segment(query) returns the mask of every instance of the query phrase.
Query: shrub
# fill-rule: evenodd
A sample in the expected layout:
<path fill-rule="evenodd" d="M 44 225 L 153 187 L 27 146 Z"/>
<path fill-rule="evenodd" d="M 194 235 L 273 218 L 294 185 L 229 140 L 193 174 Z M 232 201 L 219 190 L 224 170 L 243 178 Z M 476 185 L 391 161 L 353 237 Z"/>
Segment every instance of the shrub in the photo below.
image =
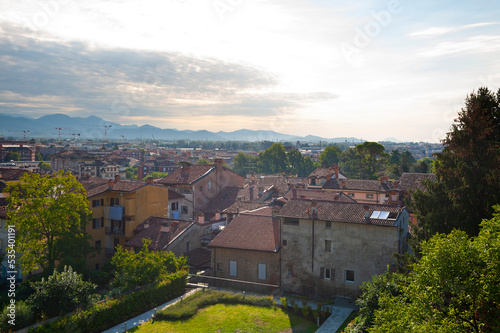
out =
<path fill-rule="evenodd" d="M 271 307 L 273 304 L 272 297 L 247 296 L 244 298 L 242 294 L 237 294 L 229 292 L 215 291 L 209 290 L 205 292 L 198 292 L 186 298 L 181 302 L 179 302 L 157 313 L 156 319 L 161 320 L 177 320 L 186 319 L 195 315 L 198 309 L 212 305 L 221 303 L 226 304 L 245 304 L 264 307 Z"/>
<path fill-rule="evenodd" d="M 288 306 L 288 302 L 286 297 L 281 297 L 280 300 L 284 310 L 286 310 Z"/>
<path fill-rule="evenodd" d="M 298 314 L 299 312 L 299 308 L 298 304 L 294 303 L 296 304 L 293 304 L 293 310 L 295 314 Z"/>
<path fill-rule="evenodd" d="M 76 329 L 79 332 L 100 332 L 116 325 L 126 320 L 142 313 L 184 293 L 187 281 L 187 271 L 181 271 L 171 275 L 162 282 L 152 285 L 146 287 L 142 290 L 125 295 L 118 298 L 112 298 L 94 305 L 84 310 L 79 310 L 72 315 L 63 317 L 56 321 L 48 323 L 31 330 L 30 333 L 74 332 Z"/>
<path fill-rule="evenodd" d="M 64 272 L 57 272 L 55 269 L 54 272 L 47 280 L 43 279 L 38 282 L 33 282 L 32 286 L 35 291 L 33 295 L 28 298 L 28 302 L 33 305 L 33 310 L 38 314 L 44 313 L 48 316 L 51 317 L 70 312 L 79 307 L 88 306 L 93 300 L 91 296 L 97 285 L 82 280 L 82 275 L 73 271 L 71 267 L 64 266 Z"/>
<path fill-rule="evenodd" d="M 307 319 L 308 319 L 309 315 L 310 314 L 312 309 L 310 305 L 306 305 L 302 307 L 302 313 L 304 318 Z"/>
<path fill-rule="evenodd" d="M 9 330 L 16 330 L 30 325 L 35 322 L 35 317 L 32 310 L 31 306 L 23 301 L 17 301 L 15 304 L 15 325 L 11 325 L 9 322 L 12 318 L 8 316 L 11 312 L 7 305 L 0 315 L 0 332 L 9 332 Z"/>

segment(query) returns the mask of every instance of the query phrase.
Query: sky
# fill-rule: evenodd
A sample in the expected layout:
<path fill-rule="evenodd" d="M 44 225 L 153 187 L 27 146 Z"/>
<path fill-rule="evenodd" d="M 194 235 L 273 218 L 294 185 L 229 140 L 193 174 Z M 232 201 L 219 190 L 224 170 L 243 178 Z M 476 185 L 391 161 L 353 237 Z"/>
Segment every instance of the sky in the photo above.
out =
<path fill-rule="evenodd" d="M 381 1 L 267 0 L 86 0 L 0 0 L 0 113 L 37 118 L 47 114 L 59 113 L 81 117 L 93 115 L 125 125 L 132 124 L 191 130 L 232 131 L 241 129 L 264 130 L 303 136 L 311 134 L 327 138 L 354 137 L 375 141 L 391 138 L 407 141 L 439 142 L 449 129 L 469 94 L 483 86 L 495 91 L 500 88 L 500 1 L 475 1 L 385 0 Z"/>

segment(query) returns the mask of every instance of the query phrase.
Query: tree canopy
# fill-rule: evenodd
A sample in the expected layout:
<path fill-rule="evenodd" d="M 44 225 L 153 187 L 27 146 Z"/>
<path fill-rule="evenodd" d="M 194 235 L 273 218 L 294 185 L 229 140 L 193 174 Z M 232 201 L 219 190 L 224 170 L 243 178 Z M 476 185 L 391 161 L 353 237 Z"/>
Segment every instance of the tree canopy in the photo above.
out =
<path fill-rule="evenodd" d="M 46 272 L 53 272 L 55 260 L 64 261 L 66 256 L 74 256 L 79 247 L 73 242 L 87 240 L 84 231 L 85 225 L 90 216 L 85 188 L 69 173 L 60 171 L 51 176 L 32 173 L 26 173 L 21 177 L 19 182 L 12 185 L 6 190 L 10 192 L 8 199 L 8 218 L 11 224 L 15 225 L 17 240 L 17 252 L 20 256 L 21 268 L 26 272 L 41 268 Z M 75 256 L 83 257 L 86 253 L 80 253 Z M 70 246 L 64 246 L 65 242 L 71 242 Z M 70 252 L 62 249 L 73 248 Z"/>
<path fill-rule="evenodd" d="M 338 164 L 341 153 L 342 155 L 342 150 L 337 146 L 327 146 L 320 155 L 320 162 L 321 166 L 326 167 L 330 167 L 334 164 Z"/>
<path fill-rule="evenodd" d="M 390 278 L 398 282 L 395 290 L 393 284 L 378 283 L 389 279 L 377 277 L 363 289 L 376 297 L 363 296 L 359 299 L 372 299 L 372 303 L 378 303 L 374 312 L 373 322 L 362 329 L 371 332 L 498 332 L 500 328 L 500 206 L 496 206 L 493 218 L 482 221 L 479 236 L 471 238 L 462 230 L 454 230 L 449 235 L 437 234 L 422 244 L 422 258 L 412 265 L 412 271 L 407 275 L 395 274 Z M 356 327 L 355 322 L 350 327 Z"/>
<path fill-rule="evenodd" d="M 437 232 L 448 233 L 455 228 L 466 231 L 468 235 L 477 235 L 479 231 L 479 224 L 483 218 L 490 218 L 493 212 L 492 206 L 500 202 L 500 90 L 495 94 L 486 88 L 481 88 L 476 92 L 471 93 L 465 100 L 465 107 L 462 109 L 443 142 L 445 146 L 442 153 L 438 154 L 434 165 L 435 173 L 437 178 L 435 182 L 427 181 L 425 191 L 420 190 L 413 194 L 414 202 L 413 208 L 419 217 L 419 227 L 415 229 L 419 240 L 425 240 Z"/>

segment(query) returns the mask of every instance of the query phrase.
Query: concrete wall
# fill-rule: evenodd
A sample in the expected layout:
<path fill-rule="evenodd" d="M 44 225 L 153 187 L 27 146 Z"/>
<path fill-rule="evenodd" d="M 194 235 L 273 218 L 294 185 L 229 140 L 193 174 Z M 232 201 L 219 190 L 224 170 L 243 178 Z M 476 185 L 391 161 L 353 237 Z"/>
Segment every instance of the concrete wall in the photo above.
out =
<path fill-rule="evenodd" d="M 400 240 L 397 226 L 386 227 L 382 226 L 349 223 L 331 222 L 331 228 L 326 228 L 326 221 L 299 220 L 299 226 L 284 224 L 281 217 L 282 243 L 286 240 L 287 245 L 282 247 L 282 288 L 287 292 L 302 294 L 314 297 L 319 296 L 327 297 L 334 295 L 357 297 L 360 293 L 359 286 L 365 281 L 371 280 L 372 275 L 384 273 L 389 265 L 394 264 L 393 253 L 398 251 Z M 329 268 L 333 271 L 331 280 L 321 279 L 321 267 Z M 347 282 L 345 278 L 346 270 L 354 271 L 354 282 Z M 325 240 L 331 241 L 331 251 L 325 251 Z"/>
<path fill-rule="evenodd" d="M 279 285 L 280 278 L 279 265 L 279 253 L 220 248 L 212 248 L 212 267 L 214 276 L 224 278 L 235 280 L 241 280 L 266 284 Z M 264 292 L 268 293 L 276 290 L 276 288 L 233 282 L 229 282 L 217 280 L 213 283 L 219 287 L 226 287 L 257 292 Z M 258 279 L 258 264 L 266 264 L 266 280 Z M 229 267 L 231 259 L 237 262 L 237 276 L 231 276 Z M 222 270 L 217 269 L 218 263 L 222 265 Z"/>

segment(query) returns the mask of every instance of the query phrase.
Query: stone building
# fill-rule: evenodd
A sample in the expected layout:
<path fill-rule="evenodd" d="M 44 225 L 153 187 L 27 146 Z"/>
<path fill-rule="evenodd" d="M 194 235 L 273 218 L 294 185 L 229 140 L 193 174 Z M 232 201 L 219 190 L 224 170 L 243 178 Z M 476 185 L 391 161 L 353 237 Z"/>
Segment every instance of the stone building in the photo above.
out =
<path fill-rule="evenodd" d="M 305 295 L 311 297 L 330 297 L 336 295 L 355 297 L 359 296 L 362 282 L 370 280 L 373 275 L 380 274 L 387 270 L 387 266 L 394 264 L 393 253 L 403 253 L 407 251 L 408 219 L 407 209 L 387 205 L 351 203 L 347 202 L 300 199 L 291 198 L 284 206 L 278 215 L 280 222 L 280 241 L 282 246 L 281 257 L 281 287 L 286 292 Z"/>

